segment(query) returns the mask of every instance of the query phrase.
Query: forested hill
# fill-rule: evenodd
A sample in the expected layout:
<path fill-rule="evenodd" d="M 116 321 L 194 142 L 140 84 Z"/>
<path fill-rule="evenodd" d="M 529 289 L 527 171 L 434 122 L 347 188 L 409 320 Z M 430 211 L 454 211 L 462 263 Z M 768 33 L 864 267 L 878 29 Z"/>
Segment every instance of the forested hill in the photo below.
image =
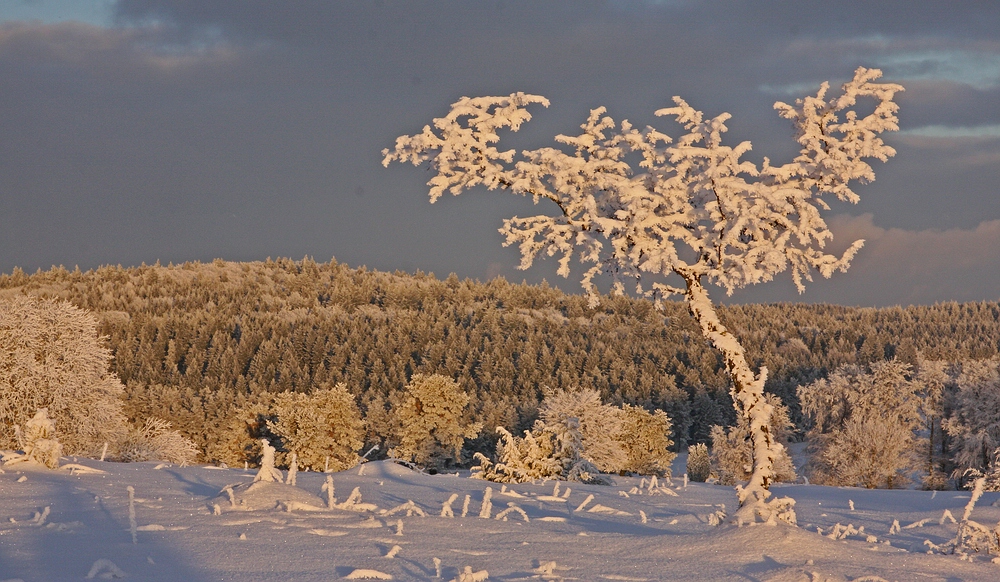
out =
<path fill-rule="evenodd" d="M 712 424 L 729 424 L 734 415 L 720 358 L 703 340 L 683 303 L 668 303 L 661 313 L 645 300 L 605 297 L 598 309 L 587 308 L 586 299 L 548 287 L 511 284 L 501 279 L 485 282 L 354 269 L 336 262 L 318 263 L 308 259 L 243 263 L 220 261 L 167 266 L 105 267 L 85 272 L 57 268 L 28 276 L 19 270 L 0 277 L 0 296 L 22 293 L 64 298 L 97 314 L 114 354 L 113 368 L 126 386 L 130 418 L 163 417 L 206 449 L 235 408 L 265 393 L 288 390 L 306 391 L 344 381 L 355 396 L 368 422 L 368 442 L 377 444 L 390 430 L 386 409 L 414 373 L 440 373 L 456 379 L 473 395 L 474 417 L 485 426 L 478 447 L 487 447 L 497 424 L 517 431 L 530 426 L 545 390 L 580 387 L 597 387 L 607 401 L 664 409 L 674 419 L 677 445 L 706 438 Z M 720 317 L 746 345 L 751 363 L 769 368 L 768 389 L 783 397 L 796 416 L 795 387 L 844 363 L 864 363 L 893 356 L 912 363 L 921 351 L 926 358 L 954 360 L 995 356 L 1000 345 L 1000 306 L 996 303 L 945 304 L 931 306 L 877 309 L 797 304 L 731 306 L 720 309 Z"/>

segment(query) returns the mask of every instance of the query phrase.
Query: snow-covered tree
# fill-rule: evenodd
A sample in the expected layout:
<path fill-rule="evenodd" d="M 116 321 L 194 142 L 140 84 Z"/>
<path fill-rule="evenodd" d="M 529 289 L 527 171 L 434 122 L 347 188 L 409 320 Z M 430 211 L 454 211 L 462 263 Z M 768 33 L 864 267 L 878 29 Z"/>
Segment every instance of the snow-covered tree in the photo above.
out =
<path fill-rule="evenodd" d="M 522 268 L 529 268 L 538 255 L 559 256 L 559 275 L 568 276 L 573 257 L 590 266 L 581 281 L 594 306 L 600 302 L 594 279 L 600 274 L 611 275 L 613 293 L 624 294 L 626 280 L 635 280 L 635 291 L 659 301 L 673 295 L 682 295 L 705 337 L 723 354 L 732 382 L 732 394 L 739 413 L 746 416 L 754 447 L 754 471 L 747 486 L 739 488 L 739 522 L 768 517 L 789 507 L 788 501 L 767 507 L 774 460 L 781 452 L 767 425 L 772 409 L 763 396 L 766 368 L 754 373 L 737 338 L 719 321 L 705 285 L 716 284 L 728 291 L 770 280 L 787 269 L 800 292 L 815 270 L 825 277 L 845 268 L 863 243 L 857 240 L 840 257 L 823 252 L 832 235 L 819 211 L 829 209 L 824 195 L 854 203 L 859 199 L 849 183 L 875 179 L 867 158 L 885 160 L 896 152 L 878 137 L 884 131 L 898 129 L 894 99 L 901 86 L 879 82 L 881 70 L 859 68 L 840 96 L 827 98 L 828 84 L 822 84 L 816 95 L 791 104 L 775 103 L 780 115 L 793 122 L 801 152 L 792 162 L 774 166 L 765 158 L 762 167 L 740 159 L 751 147 L 748 141 L 733 147 L 722 144 L 728 113 L 709 119 L 676 96 L 674 107 L 657 110 L 656 115 L 672 115 L 686 132 L 676 140 L 651 127 L 639 131 L 626 121 L 618 125 L 600 108 L 591 111 L 580 136 L 556 136 L 563 148 L 542 148 L 518 153 L 496 148 L 500 129 L 515 131 L 532 117 L 525 108 L 533 104 L 549 105 L 544 97 L 519 93 L 503 96 L 459 99 L 444 118 L 437 118 L 418 135 L 398 137 L 394 148 L 383 150 L 385 166 L 394 161 L 430 164 L 434 174 L 428 183 L 432 202 L 447 192 L 456 195 L 473 187 L 499 188 L 553 202 L 558 212 L 504 220 L 505 245 L 518 244 Z M 860 98 L 875 102 L 856 107 Z"/>
<path fill-rule="evenodd" d="M 963 361 L 957 380 L 957 390 L 952 403 L 953 411 L 951 416 L 943 422 L 944 428 L 952 438 L 956 471 L 960 475 L 969 469 L 988 474 L 994 469 L 995 453 L 1000 446 L 1000 360 Z"/>
<path fill-rule="evenodd" d="M 348 390 L 345 384 L 341 383 L 330 389 L 319 389 L 307 394 L 291 392 L 280 393 L 276 396 L 271 410 L 275 419 L 266 421 L 270 430 L 279 439 L 283 448 L 287 453 L 296 453 L 298 466 L 317 471 L 329 470 L 340 471 L 355 466 L 360 460 L 358 452 L 363 446 L 364 425 L 353 395 Z"/>
<path fill-rule="evenodd" d="M 745 417 L 741 416 L 737 418 L 737 424 L 727 429 L 719 425 L 713 427 L 710 434 L 712 442 L 711 455 L 712 464 L 721 484 L 732 485 L 748 480 L 753 468 L 752 443 Z M 766 398 L 772 407 L 773 411 L 769 427 L 775 439 L 782 447 L 782 451 L 774 460 L 774 480 L 778 482 L 794 481 L 797 477 L 791 459 L 788 454 L 787 445 L 792 424 L 788 409 L 774 394 L 765 394 Z"/>
<path fill-rule="evenodd" d="M 574 430 L 579 432 L 581 454 L 595 466 L 600 472 L 613 473 L 624 470 L 627 460 L 627 454 L 618 437 L 622 427 L 622 417 L 620 409 L 602 402 L 599 392 L 593 389 L 580 389 L 572 391 L 560 391 L 549 394 L 544 399 L 539 409 L 539 417 L 544 427 L 557 435 L 571 435 Z M 571 421 L 576 425 L 575 429 L 570 428 Z"/>
<path fill-rule="evenodd" d="M 673 442 L 670 438 L 671 428 L 671 419 L 661 409 L 651 412 L 641 407 L 625 404 L 621 410 L 621 427 L 615 437 L 625 453 L 625 462 L 619 470 L 645 475 L 671 476 L 671 463 L 677 455 L 671 449 Z"/>
<path fill-rule="evenodd" d="M 97 332 L 97 318 L 65 301 L 37 299 L 25 296 L 17 296 L 0 302 L 0 448 L 14 448 L 14 425 L 23 425 L 41 408 L 47 409 L 49 417 L 55 424 L 66 454 L 98 455 L 106 443 L 116 444 L 127 434 L 127 422 L 123 412 L 123 387 L 117 376 L 109 371 L 111 353 Z"/>
<path fill-rule="evenodd" d="M 398 445 L 390 451 L 393 456 L 410 461 L 427 468 L 440 469 L 461 461 L 461 452 L 465 439 L 475 437 L 482 428 L 479 424 L 465 422 L 465 411 L 470 399 L 458 383 L 448 377 L 437 374 L 427 375 L 415 374 L 405 389 L 402 400 L 394 409 L 398 430 Z"/>
<path fill-rule="evenodd" d="M 872 363 L 869 371 L 854 365 L 842 366 L 828 377 L 799 388 L 798 392 L 803 412 L 813 423 L 808 435 L 813 453 L 810 463 L 814 482 L 835 485 L 893 488 L 906 482 L 906 474 L 918 466 L 917 452 L 922 444 L 914 432 L 920 428 L 920 399 L 916 384 L 907 379 L 910 366 L 896 360 Z"/>

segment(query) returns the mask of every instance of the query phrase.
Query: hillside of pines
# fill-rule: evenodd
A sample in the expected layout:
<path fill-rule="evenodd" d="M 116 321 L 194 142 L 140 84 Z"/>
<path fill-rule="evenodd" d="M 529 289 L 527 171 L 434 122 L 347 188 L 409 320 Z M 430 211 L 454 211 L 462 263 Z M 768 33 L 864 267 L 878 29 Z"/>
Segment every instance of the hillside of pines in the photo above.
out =
<path fill-rule="evenodd" d="M 731 425 L 735 417 L 720 356 L 706 344 L 682 303 L 668 303 L 660 313 L 646 300 L 605 297 L 598 308 L 588 309 L 586 299 L 550 287 L 513 284 L 501 279 L 486 282 L 374 271 L 305 259 L 242 263 L 219 261 L 166 266 L 106 267 L 84 272 L 57 268 L 28 275 L 19 270 L 0 276 L 0 297 L 22 294 L 63 298 L 97 315 L 114 355 L 113 370 L 126 386 L 127 412 L 131 418 L 165 418 L 207 452 L 235 410 L 269 392 L 312 390 L 345 382 L 366 418 L 367 445 L 382 444 L 391 431 L 389 409 L 413 373 L 442 374 L 455 379 L 472 395 L 473 419 L 485 428 L 469 448 L 491 452 L 496 425 L 518 432 L 532 425 L 541 399 L 550 389 L 597 388 L 606 402 L 665 410 L 673 420 L 675 447 L 706 441 L 713 424 Z M 745 344 L 751 363 L 769 368 L 768 389 L 789 404 L 794 422 L 802 421 L 795 395 L 796 386 L 824 376 L 843 363 L 867 363 L 892 357 L 913 364 L 918 356 L 953 361 L 996 356 L 1000 342 L 1000 303 L 947 304 L 880 309 L 798 304 L 742 305 L 719 308 L 722 320 Z"/>

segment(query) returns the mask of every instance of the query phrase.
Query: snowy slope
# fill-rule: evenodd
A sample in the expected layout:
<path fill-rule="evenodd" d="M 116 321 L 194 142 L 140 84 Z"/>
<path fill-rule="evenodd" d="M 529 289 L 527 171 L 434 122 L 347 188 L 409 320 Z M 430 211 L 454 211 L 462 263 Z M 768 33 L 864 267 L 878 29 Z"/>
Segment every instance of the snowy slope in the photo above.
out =
<path fill-rule="evenodd" d="M 377 510 L 325 509 L 324 474 L 298 473 L 297 503 L 249 511 L 232 507 L 224 487 L 233 485 L 234 497 L 253 480 L 253 471 L 207 467 L 180 467 L 150 463 L 120 464 L 81 459 L 76 462 L 105 472 L 97 474 L 9 465 L 0 476 L 0 580 L 49 581 L 122 576 L 134 580 L 198 582 L 220 580 L 334 580 L 382 573 L 396 580 L 453 580 L 470 567 L 471 579 L 508 580 L 987 580 L 1000 578 L 1000 566 L 980 556 L 970 563 L 955 556 L 927 555 L 924 539 L 940 545 L 955 536 L 955 523 L 938 524 L 945 510 L 960 519 L 969 492 L 884 491 L 799 485 L 774 487 L 776 494 L 795 498 L 800 527 L 709 525 L 708 516 L 722 503 L 731 511 L 737 499 L 732 488 L 673 480 L 670 494 L 638 478 L 617 478 L 613 487 L 559 483 L 515 485 L 502 493 L 501 486 L 459 475 L 424 475 L 390 462 L 376 462 L 333 475 L 337 504 L 343 503 L 357 486 L 361 504 L 375 504 Z M 996 493 L 985 494 L 972 517 L 991 526 L 1000 518 Z M 135 490 L 136 544 L 130 535 L 128 485 Z M 865 530 L 836 540 L 828 537 L 838 524 Z M 490 519 L 480 517 L 486 487 L 493 487 Z M 453 517 L 441 517 L 443 507 L 454 493 Z M 494 519 L 513 502 L 524 514 L 511 509 L 506 521 Z M 280 486 L 274 500 L 254 500 L 269 506 L 287 495 Z M 461 517 L 466 494 L 470 497 L 466 517 Z M 903 529 L 889 533 L 895 519 Z"/>

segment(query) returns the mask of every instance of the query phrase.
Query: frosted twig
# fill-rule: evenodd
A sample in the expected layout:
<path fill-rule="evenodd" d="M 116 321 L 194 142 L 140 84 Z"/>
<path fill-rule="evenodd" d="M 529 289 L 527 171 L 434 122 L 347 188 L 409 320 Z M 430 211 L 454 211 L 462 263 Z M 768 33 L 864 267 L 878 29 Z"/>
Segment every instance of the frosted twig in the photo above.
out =
<path fill-rule="evenodd" d="M 461 515 L 463 518 L 467 516 L 471 500 L 471 495 L 467 494 L 464 499 Z"/>
<path fill-rule="evenodd" d="M 529 522 L 530 521 L 525 511 L 512 502 L 507 503 L 508 508 L 504 510 L 497 514 L 496 519 L 498 520 L 507 521 L 507 515 L 513 512 L 520 514 L 525 522 Z"/>
<path fill-rule="evenodd" d="M 403 534 L 403 523 L 402 519 L 398 519 L 396 523 L 396 531 L 395 535 L 400 536 L 404 535 Z"/>
<path fill-rule="evenodd" d="M 297 459 L 297 454 L 294 452 L 292 452 L 289 470 L 286 479 L 285 483 L 289 485 L 295 486 L 297 481 L 297 474 L 298 470 Z"/>
<path fill-rule="evenodd" d="M 127 489 L 129 500 L 129 517 L 130 531 L 133 545 L 137 543 L 137 527 L 135 509 L 134 489 L 130 484 Z"/>
<path fill-rule="evenodd" d="M 321 493 L 326 491 L 327 495 L 327 502 L 328 508 L 333 509 L 336 503 L 334 482 L 332 475 L 327 475 L 324 483 L 321 489 Z"/>
<path fill-rule="evenodd" d="M 953 523 L 957 523 L 955 518 L 948 509 L 945 509 L 939 521 L 939 525 L 944 525 L 945 521 L 949 520 Z"/>
<path fill-rule="evenodd" d="M 646 524 L 647 522 L 647 516 L 644 511 L 640 510 L 641 523 Z"/>
<path fill-rule="evenodd" d="M 582 503 L 578 505 L 574 511 L 578 512 L 583 510 L 594 498 L 594 494 L 589 494 Z"/>
<path fill-rule="evenodd" d="M 492 502 L 491 500 L 493 491 L 491 487 L 487 487 L 485 491 L 480 513 L 479 514 L 479 518 L 490 519 L 492 512 Z"/>
<path fill-rule="evenodd" d="M 433 562 L 435 566 L 435 578 L 442 578 L 442 570 L 441 566 L 442 562 L 441 562 L 440 558 L 434 557 Z"/>
<path fill-rule="evenodd" d="M 402 548 L 398 545 L 394 545 L 388 552 L 385 557 L 388 558 L 395 558 L 396 555 L 400 552 Z"/>
<path fill-rule="evenodd" d="M 405 510 L 407 518 L 415 514 L 425 518 L 427 514 L 411 500 L 406 501 L 408 502 L 401 504 L 390 510 L 386 510 L 382 512 L 383 515 L 388 517 Z"/>
<path fill-rule="evenodd" d="M 443 505 L 440 515 L 442 517 L 454 517 L 454 513 L 452 509 L 452 504 L 456 501 L 458 497 L 458 493 L 453 493 Z"/>

